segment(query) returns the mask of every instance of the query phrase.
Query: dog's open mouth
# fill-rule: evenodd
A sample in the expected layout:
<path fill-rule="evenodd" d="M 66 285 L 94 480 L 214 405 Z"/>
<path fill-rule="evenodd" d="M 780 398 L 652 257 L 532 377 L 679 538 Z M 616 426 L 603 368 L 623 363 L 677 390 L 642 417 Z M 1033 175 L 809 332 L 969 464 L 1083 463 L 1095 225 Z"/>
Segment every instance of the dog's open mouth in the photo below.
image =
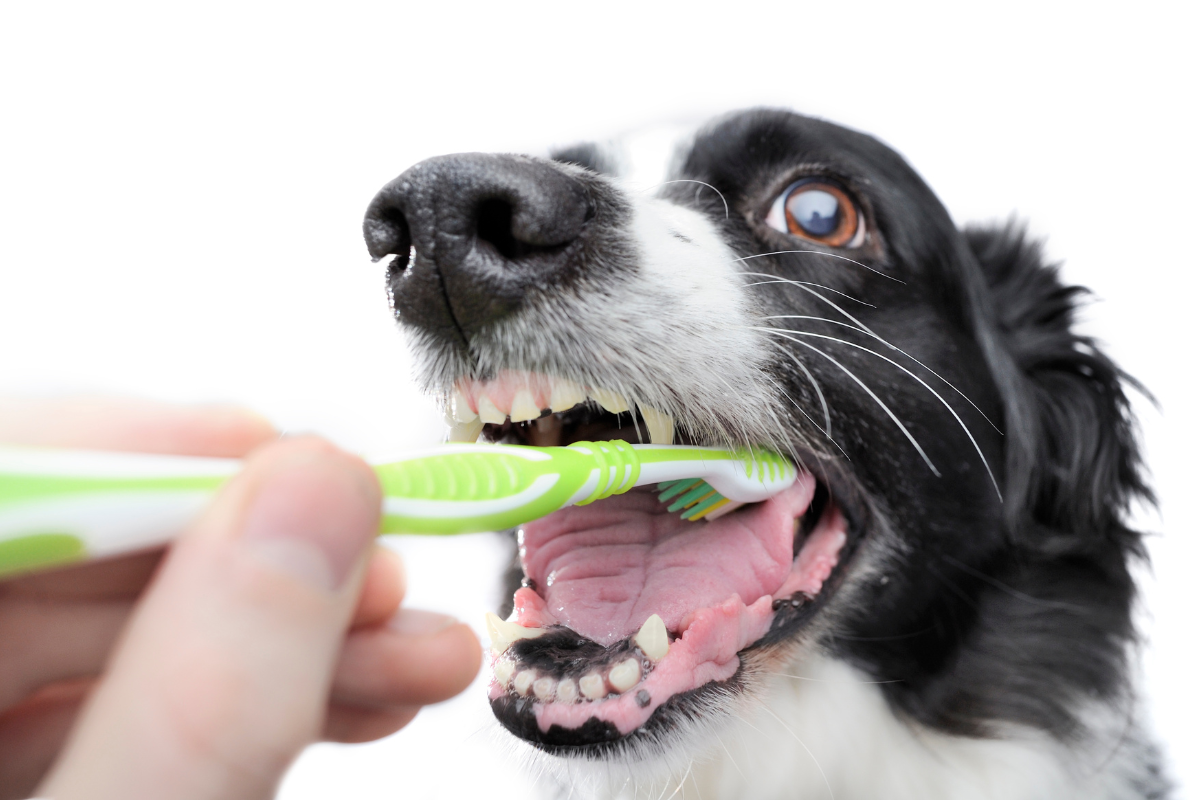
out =
<path fill-rule="evenodd" d="M 493 679 L 488 693 L 499 720 L 516 734 L 550 749 L 585 747 L 615 741 L 646 727 L 655 714 L 673 699 L 730 680 L 740 668 L 740 654 L 770 632 L 777 613 L 812 603 L 837 565 L 848 535 L 842 513 L 808 471 L 803 470 L 793 487 L 764 502 L 745 506 L 712 521 L 688 522 L 668 510 L 652 488 L 639 489 L 585 506 L 569 507 L 523 526 L 518 535 L 525 583 L 515 594 L 511 619 L 491 621 Z M 511 373 L 493 385 L 460 381 L 456 401 L 491 417 L 481 432 L 488 441 L 549 446 L 588 440 L 649 441 L 646 422 L 635 408 L 615 413 L 588 399 L 554 413 L 537 389 L 524 393 L 538 406 L 546 404 L 537 418 L 513 423 L 515 398 Z M 532 376 L 525 385 L 549 387 L 552 382 Z"/>

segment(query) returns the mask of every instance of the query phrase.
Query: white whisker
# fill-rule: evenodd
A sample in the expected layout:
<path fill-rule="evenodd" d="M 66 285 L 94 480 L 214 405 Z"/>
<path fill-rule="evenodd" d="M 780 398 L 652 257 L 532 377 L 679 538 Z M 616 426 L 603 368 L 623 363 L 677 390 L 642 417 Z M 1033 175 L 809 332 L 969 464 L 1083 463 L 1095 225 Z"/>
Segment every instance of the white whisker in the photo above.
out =
<path fill-rule="evenodd" d="M 716 734 L 715 737 L 719 745 L 729 758 L 730 763 L 742 779 L 746 783 L 746 775 L 741 771 L 740 767 L 730 751 L 726 746 L 719 734 Z"/>
<path fill-rule="evenodd" d="M 675 179 L 661 182 L 642 191 L 650 191 L 664 185 L 678 183 L 689 183 L 698 184 L 713 190 L 720 198 L 724 206 L 725 214 L 725 218 L 729 219 L 730 214 L 728 202 L 722 193 L 715 187 L 708 183 L 699 180 L 683 179 Z"/>
<path fill-rule="evenodd" d="M 746 287 L 775 284 L 789 284 L 801 287 L 813 287 L 826 290 L 864 306 L 872 308 L 877 307 L 872 304 L 825 285 L 812 282 L 781 278 L 764 273 L 748 272 L 742 272 L 741 275 L 769 277 L 773 279 L 745 284 Z"/>
<path fill-rule="evenodd" d="M 691 759 L 684 775 L 676 789 L 670 797 L 672 798 L 681 791 L 691 773 L 692 768 L 694 765 L 694 759 Z"/>
<path fill-rule="evenodd" d="M 807 343 L 796 339 L 791 339 L 796 343 L 815 352 L 832 363 L 858 384 L 887 415 L 902 432 L 910 442 L 935 476 L 941 477 L 940 473 L 908 429 L 882 400 L 855 374 L 830 355 Z M 758 328 L 764 332 L 773 333 L 790 339 L 785 332 L 769 328 Z"/>
<path fill-rule="evenodd" d="M 804 681 L 821 683 L 836 684 L 869 685 L 878 685 L 898 683 L 904 682 L 900 679 L 880 681 L 838 681 L 814 678 L 781 672 L 773 672 L 765 671 L 760 674 L 784 677 Z"/>
<path fill-rule="evenodd" d="M 815 428 L 825 434 L 831 444 L 838 449 L 847 461 L 852 461 L 844 450 L 832 437 L 830 429 L 822 430 L 820 425 L 789 395 L 785 389 L 772 379 L 771 382 L 779 391 L 782 397 L 788 400 L 805 418 Z M 787 350 L 777 343 L 772 341 L 771 343 L 775 345 L 784 353 L 794 358 L 793 354 L 789 353 Z M 790 453 L 794 460 L 800 460 L 798 456 L 794 451 Z M 828 425 L 830 419 L 827 412 L 826 419 Z"/>
<path fill-rule="evenodd" d="M 788 334 L 818 338 L 842 344 L 865 352 L 883 360 L 899 369 L 912 378 L 933 395 L 951 414 L 969 439 L 985 468 L 999 499 L 1003 504 L 1003 497 L 993 472 L 977 441 L 965 424 L 949 403 L 937 392 L 919 377 L 903 366 L 883 355 L 863 346 L 834 337 L 811 332 L 795 331 L 782 332 L 777 329 L 767 328 L 756 328 L 763 331 L 770 332 L 792 339 Z"/>
<path fill-rule="evenodd" d="M 931 367 L 917 357 L 909 354 L 875 332 L 858 325 L 848 325 L 839 320 L 802 314 L 773 314 L 761 319 L 808 319 L 831 325 L 839 325 L 854 331 L 864 331 L 898 353 L 907 357 L 929 371 L 929 373 L 952 389 L 960 397 L 970 404 L 997 434 L 1004 435 L 1000 428 L 996 427 L 996 423 L 991 421 L 991 417 L 983 413 L 983 409 L 979 407 L 956 386 Z"/>
<path fill-rule="evenodd" d="M 823 392 L 811 372 L 798 357 L 777 343 L 773 343 L 786 355 L 790 357 L 799 369 L 803 372 L 814 389 L 821 404 L 825 422 L 825 426 L 824 430 L 827 437 L 831 437 L 831 417 L 828 405 Z"/>
<path fill-rule="evenodd" d="M 863 263 L 842 255 L 822 251 L 808 250 L 786 250 L 752 255 L 736 259 L 733 263 L 744 262 L 757 258 L 795 253 L 800 254 L 809 254 L 825 256 L 849 262 L 865 269 L 877 275 L 902 284 L 907 283 L 900 279 L 875 269 Z"/>
<path fill-rule="evenodd" d="M 823 780 L 829 793 L 831 800 L 835 800 L 833 790 L 825 773 L 819 762 L 811 751 L 807 746 L 789 726 L 778 716 L 767 707 L 765 703 L 759 701 L 759 705 L 765 712 L 776 720 L 801 746 L 806 752 L 812 760 Z"/>

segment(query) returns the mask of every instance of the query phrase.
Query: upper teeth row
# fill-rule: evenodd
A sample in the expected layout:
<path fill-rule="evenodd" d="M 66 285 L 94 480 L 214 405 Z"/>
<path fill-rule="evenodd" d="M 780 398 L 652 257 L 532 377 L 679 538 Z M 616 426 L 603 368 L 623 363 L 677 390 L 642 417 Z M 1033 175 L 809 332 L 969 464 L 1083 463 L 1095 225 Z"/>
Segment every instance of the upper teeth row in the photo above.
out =
<path fill-rule="evenodd" d="M 447 408 L 447 420 L 451 426 L 449 441 L 476 441 L 484 424 L 502 424 L 507 419 L 517 422 L 535 420 L 542 416 L 543 410 L 528 387 L 517 389 L 507 404 L 502 397 L 493 397 L 485 387 L 479 392 L 474 409 L 460 386 L 456 386 Z M 607 411 L 618 414 L 629 411 L 633 404 L 619 393 L 608 389 L 587 387 L 565 378 L 550 378 L 549 407 L 550 412 L 565 411 L 590 398 Z M 674 436 L 674 418 L 669 414 L 639 403 L 638 408 L 647 427 L 652 444 L 671 444 Z"/>
<path fill-rule="evenodd" d="M 517 640 L 537 638 L 545 634 L 548 629 L 526 627 L 500 618 L 495 613 L 489 612 L 485 615 L 485 625 L 490 639 L 493 653 L 500 654 L 507 650 L 510 645 Z M 669 650 L 669 636 L 664 622 L 658 614 L 651 614 L 633 637 L 634 644 L 653 662 L 657 662 L 666 656 Z"/>

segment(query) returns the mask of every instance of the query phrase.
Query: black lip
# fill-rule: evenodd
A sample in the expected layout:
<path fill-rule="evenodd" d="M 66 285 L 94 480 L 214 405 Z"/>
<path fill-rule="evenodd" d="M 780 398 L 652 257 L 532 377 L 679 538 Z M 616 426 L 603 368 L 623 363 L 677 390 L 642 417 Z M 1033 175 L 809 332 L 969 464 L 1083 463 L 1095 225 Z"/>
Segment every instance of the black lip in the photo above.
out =
<path fill-rule="evenodd" d="M 491 701 L 492 710 L 498 720 L 508 731 L 550 754 L 597 760 L 605 760 L 628 752 L 632 755 L 646 755 L 634 752 L 643 748 L 668 745 L 673 732 L 680 724 L 698 718 L 697 708 L 712 708 L 708 698 L 740 689 L 745 679 L 741 665 L 730 679 L 722 682 L 711 682 L 692 690 L 671 697 L 654 711 L 646 723 L 628 734 L 622 735 L 612 723 L 592 718 L 579 728 L 569 729 L 553 724 L 545 733 L 538 726 L 534 712 L 535 702 L 530 698 L 515 698 L 509 695 L 503 695 Z"/>
<path fill-rule="evenodd" d="M 795 604 L 785 603 L 778 608 L 768 633 L 738 653 L 740 663 L 734 675 L 726 681 L 709 683 L 671 697 L 655 710 L 645 724 L 624 736 L 611 723 L 592 718 L 579 728 L 569 729 L 553 724 L 548 731 L 541 731 L 537 724 L 533 698 L 520 698 L 505 694 L 490 701 L 497 720 L 508 730 L 546 753 L 596 760 L 613 758 L 659 744 L 667 745 L 673 732 L 682 724 L 700 718 L 714 706 L 709 699 L 744 688 L 746 680 L 745 665 L 748 657 L 770 648 L 784 645 L 813 619 L 840 588 L 862 541 L 866 538 L 866 507 L 852 480 L 830 465 L 818 472 L 806 465 L 819 462 L 814 455 L 804 453 L 810 457 L 800 460 L 818 479 L 818 486 L 827 493 L 827 502 L 835 502 L 847 521 L 847 540 L 835 567 L 816 597 L 798 597 Z"/>

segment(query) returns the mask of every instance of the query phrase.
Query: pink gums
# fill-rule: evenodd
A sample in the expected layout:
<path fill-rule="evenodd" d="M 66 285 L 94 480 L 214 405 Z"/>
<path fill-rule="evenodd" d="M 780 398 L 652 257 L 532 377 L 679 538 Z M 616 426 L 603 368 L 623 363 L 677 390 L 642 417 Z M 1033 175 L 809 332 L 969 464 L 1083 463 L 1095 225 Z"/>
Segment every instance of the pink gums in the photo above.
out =
<path fill-rule="evenodd" d="M 542 409 L 549 408 L 552 385 L 551 379 L 544 374 L 506 370 L 500 372 L 495 378 L 485 381 L 463 378 L 456 383 L 456 389 L 462 393 L 466 399 L 471 411 L 478 413 L 478 403 L 481 396 L 486 394 L 496 407 L 507 410 L 511 408 L 516 393 L 523 389 L 529 391 L 537 408 Z"/>
<path fill-rule="evenodd" d="M 524 588 L 515 593 L 513 620 L 528 628 L 561 624 L 606 646 L 632 635 L 651 614 L 658 613 L 674 636 L 668 653 L 633 690 L 605 700 L 575 703 L 537 703 L 535 713 L 543 732 L 553 725 L 575 729 L 592 717 L 611 722 L 623 735 L 645 724 L 655 709 L 674 695 L 732 677 L 740 664 L 737 653 L 766 634 L 773 618 L 772 601 L 802 591 L 816 595 L 833 568 L 846 539 L 844 519 L 832 503 L 793 560 L 795 521 L 808 509 L 816 486 L 812 476 L 803 472 L 794 486 L 776 497 L 711 522 L 689 523 L 668 512 L 652 492 L 636 491 L 588 506 L 567 508 L 522 528 L 522 564 L 538 590 Z M 499 697 L 506 690 L 493 682 L 489 696 Z M 642 708 L 636 697 L 644 690 L 651 700 Z"/>

